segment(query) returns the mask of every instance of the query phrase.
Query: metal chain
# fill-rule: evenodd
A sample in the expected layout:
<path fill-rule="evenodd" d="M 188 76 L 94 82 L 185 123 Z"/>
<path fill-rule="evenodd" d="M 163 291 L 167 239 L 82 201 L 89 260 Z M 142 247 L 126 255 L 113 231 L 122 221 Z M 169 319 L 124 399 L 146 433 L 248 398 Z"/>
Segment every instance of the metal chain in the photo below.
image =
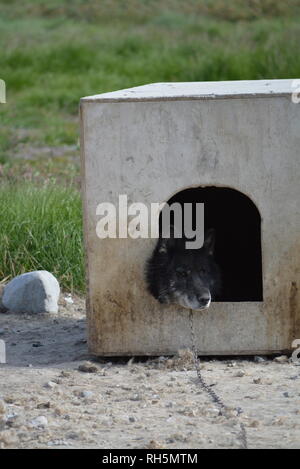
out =
<path fill-rule="evenodd" d="M 195 335 L 194 331 L 193 310 L 189 309 L 189 314 L 191 334 L 192 344 L 192 349 L 194 362 L 197 375 L 201 388 L 204 389 L 211 398 L 214 403 L 218 406 L 220 415 L 225 415 L 226 417 L 226 412 L 224 412 L 227 408 L 227 407 L 222 400 L 216 393 L 212 388 L 212 387 L 207 384 L 203 378 L 200 367 L 200 362 L 198 358 L 198 354 L 196 346 Z M 244 424 L 241 422 L 239 422 L 240 427 L 240 431 L 239 438 L 243 449 L 248 449 L 247 436 L 246 430 Z M 238 417 L 242 412 L 241 408 L 237 408 Z"/>

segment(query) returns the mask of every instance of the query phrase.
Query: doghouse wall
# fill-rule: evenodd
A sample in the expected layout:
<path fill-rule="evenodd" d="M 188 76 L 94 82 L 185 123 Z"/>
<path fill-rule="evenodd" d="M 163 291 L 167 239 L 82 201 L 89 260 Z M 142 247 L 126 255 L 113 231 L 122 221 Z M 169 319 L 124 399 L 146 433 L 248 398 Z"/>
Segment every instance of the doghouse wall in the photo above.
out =
<path fill-rule="evenodd" d="M 162 306 L 147 293 L 144 278 L 144 266 L 157 240 L 150 239 L 99 239 L 96 235 L 96 208 L 99 203 L 111 202 L 118 206 L 118 194 L 128 194 L 128 203 L 143 202 L 149 206 L 153 202 L 163 202 L 184 188 L 209 185 L 231 187 L 247 195 L 256 204 L 262 219 L 263 302 L 213 303 L 208 311 L 196 313 L 195 325 L 198 351 L 203 354 L 237 354 L 270 353 L 291 348 L 292 339 L 300 337 L 299 267 L 300 263 L 299 186 L 300 105 L 294 104 L 286 97 L 249 98 L 143 102 L 117 102 L 109 103 L 82 101 L 81 107 L 82 129 L 82 167 L 84 183 L 85 241 L 87 256 L 89 348 L 92 353 L 99 355 L 152 355 L 171 354 L 191 344 L 188 311 L 182 308 Z"/>

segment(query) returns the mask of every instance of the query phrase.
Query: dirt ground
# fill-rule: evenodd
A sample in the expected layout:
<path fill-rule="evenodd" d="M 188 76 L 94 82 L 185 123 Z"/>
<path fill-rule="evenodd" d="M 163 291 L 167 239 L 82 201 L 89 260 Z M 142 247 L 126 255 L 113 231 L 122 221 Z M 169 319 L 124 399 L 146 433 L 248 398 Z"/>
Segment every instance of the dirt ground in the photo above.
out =
<path fill-rule="evenodd" d="M 216 406 L 199 387 L 190 350 L 180 351 L 176 357 L 162 357 L 140 361 L 132 359 L 120 361 L 96 361 L 88 355 L 87 349 L 84 299 L 62 295 L 59 315 L 35 316 L 0 313 L 0 338 L 6 342 L 7 364 L 0 364 L 0 447 L 5 448 L 165 448 L 193 448 L 241 448 L 240 421 L 245 425 L 249 448 L 300 448 L 300 367 L 290 361 L 277 362 L 272 359 L 247 360 L 238 358 L 229 360 L 201 360 L 203 377 L 219 395 L 229 408 L 225 415 L 220 415 Z M 238 417 L 235 409 L 240 407 L 244 411 Z"/>

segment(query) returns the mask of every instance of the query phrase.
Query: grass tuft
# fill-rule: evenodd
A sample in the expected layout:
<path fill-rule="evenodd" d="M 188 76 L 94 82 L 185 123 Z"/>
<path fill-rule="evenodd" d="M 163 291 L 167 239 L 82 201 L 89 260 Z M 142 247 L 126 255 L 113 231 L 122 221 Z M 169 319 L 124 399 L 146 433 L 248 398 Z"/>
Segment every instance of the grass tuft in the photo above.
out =
<path fill-rule="evenodd" d="M 72 188 L 65 188 L 52 184 L 42 187 L 36 187 L 31 184 L 16 185 L 7 183 L 0 186 L 0 202 L 1 206 L 0 217 L 0 249 L 1 253 L 0 264 L 0 278 L 11 278 L 22 273 L 35 270 L 47 270 L 53 273 L 58 279 L 62 288 L 71 291 L 84 292 L 84 284 L 81 200 L 78 191 Z"/>

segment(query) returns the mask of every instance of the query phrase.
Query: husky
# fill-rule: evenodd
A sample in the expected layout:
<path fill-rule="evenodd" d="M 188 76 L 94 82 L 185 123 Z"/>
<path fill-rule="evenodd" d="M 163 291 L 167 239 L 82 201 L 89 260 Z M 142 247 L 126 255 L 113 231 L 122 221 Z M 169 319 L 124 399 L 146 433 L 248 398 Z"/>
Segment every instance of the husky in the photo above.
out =
<path fill-rule="evenodd" d="M 212 300 L 217 300 L 221 292 L 222 283 L 221 280 L 221 271 L 214 258 L 215 244 L 215 229 L 211 228 L 205 232 L 204 243 L 200 249 L 186 249 L 186 237 L 175 238 L 174 233 L 168 238 L 159 237 L 155 248 L 146 265 L 146 279 L 149 291 L 161 304 L 174 304 L 187 308 L 197 310 L 208 308 Z"/>

